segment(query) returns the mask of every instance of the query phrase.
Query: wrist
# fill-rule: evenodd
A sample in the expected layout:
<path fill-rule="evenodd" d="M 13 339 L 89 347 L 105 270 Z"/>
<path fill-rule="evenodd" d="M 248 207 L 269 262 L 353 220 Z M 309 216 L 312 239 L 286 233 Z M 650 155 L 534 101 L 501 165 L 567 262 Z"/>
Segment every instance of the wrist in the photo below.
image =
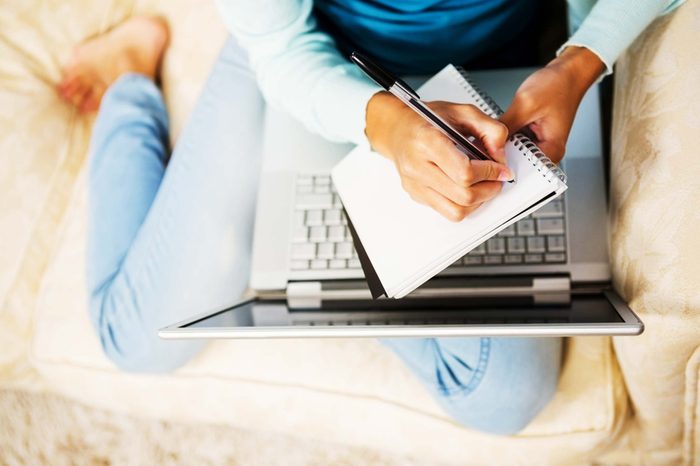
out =
<path fill-rule="evenodd" d="M 593 83 L 598 79 L 605 69 L 605 64 L 597 55 L 586 47 L 574 46 L 568 46 L 559 56 L 550 62 L 547 66 L 557 69 L 566 74 L 568 80 L 572 85 L 574 90 L 584 94 Z"/>
<path fill-rule="evenodd" d="M 385 155 L 389 155 L 387 145 L 388 135 L 393 125 L 390 124 L 391 115 L 391 110 L 397 103 L 403 105 L 399 100 L 390 93 L 386 91 L 380 91 L 372 95 L 366 107 L 365 122 L 365 134 L 372 148 L 377 151 Z"/>

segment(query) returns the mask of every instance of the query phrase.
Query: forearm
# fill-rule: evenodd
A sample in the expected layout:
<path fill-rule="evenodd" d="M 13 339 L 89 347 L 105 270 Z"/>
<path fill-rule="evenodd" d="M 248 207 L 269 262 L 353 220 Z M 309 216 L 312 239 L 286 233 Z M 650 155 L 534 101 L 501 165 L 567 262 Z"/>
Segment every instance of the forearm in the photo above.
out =
<path fill-rule="evenodd" d="M 266 0 L 260 1 L 216 0 L 227 27 L 249 54 L 250 65 L 255 73 L 260 87 L 268 103 L 292 115 L 312 131 L 320 134 L 330 140 L 359 143 L 366 141 L 364 133 L 364 119 L 367 102 L 378 88 L 366 78 L 338 52 L 332 38 L 318 30 L 312 12 L 313 0 Z"/>

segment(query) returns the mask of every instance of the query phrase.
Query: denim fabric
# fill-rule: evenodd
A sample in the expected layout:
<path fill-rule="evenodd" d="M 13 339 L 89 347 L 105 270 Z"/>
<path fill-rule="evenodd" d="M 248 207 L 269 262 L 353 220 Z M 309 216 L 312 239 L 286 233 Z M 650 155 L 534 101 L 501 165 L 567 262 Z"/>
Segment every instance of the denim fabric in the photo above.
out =
<path fill-rule="evenodd" d="M 394 351 L 407 365 L 447 413 L 463 425 L 483 431 L 498 434 L 513 434 L 525 427 L 549 401 L 556 391 L 561 360 L 562 338 L 475 338 L 384 339 L 383 343 Z"/>
<path fill-rule="evenodd" d="M 89 173 L 88 285 L 91 317 L 106 353 L 120 368 L 136 371 L 167 371 L 182 365 L 201 347 L 202 343 L 163 341 L 157 335 L 157 329 L 207 309 L 229 304 L 241 296 L 249 280 L 256 195 L 261 166 L 260 151 L 264 104 L 244 54 L 234 42 L 229 42 L 224 48 L 169 161 L 167 143 L 168 122 L 166 109 L 159 90 L 148 78 L 136 75 L 125 75 L 112 85 L 103 99 L 92 137 Z"/>
<path fill-rule="evenodd" d="M 93 133 L 89 174 L 88 286 L 91 318 L 106 355 L 124 370 L 143 372 L 166 372 L 181 366 L 201 348 L 201 342 L 160 340 L 156 330 L 205 309 L 226 305 L 239 298 L 248 283 L 256 196 L 261 164 L 261 133 L 264 105 L 242 50 L 232 41 L 227 42 L 172 156 L 168 161 L 168 116 L 160 91 L 149 79 L 138 75 L 125 75 L 112 85 L 103 100 Z M 561 351 L 561 339 L 489 338 L 444 338 L 436 339 L 388 339 L 383 342 L 402 359 L 446 411 L 465 426 L 505 435 L 519 430 L 546 404 L 556 389 Z"/>

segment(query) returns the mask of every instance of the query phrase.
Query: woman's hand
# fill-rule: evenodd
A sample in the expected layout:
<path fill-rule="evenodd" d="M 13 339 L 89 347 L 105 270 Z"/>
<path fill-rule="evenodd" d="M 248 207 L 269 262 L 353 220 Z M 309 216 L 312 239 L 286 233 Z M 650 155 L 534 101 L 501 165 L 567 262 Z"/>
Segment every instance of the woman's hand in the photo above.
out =
<path fill-rule="evenodd" d="M 450 220 L 458 222 L 485 202 L 498 194 L 504 181 L 512 180 L 513 175 L 505 165 L 504 145 L 509 131 L 505 125 L 489 117 L 473 106 L 443 102 L 430 102 L 429 106 L 458 130 L 479 138 L 488 152 L 497 162 L 471 160 L 456 148 L 449 139 L 391 94 L 387 92 L 379 92 L 373 96 L 367 106 L 366 125 L 366 134 L 373 148 L 394 162 L 400 175 L 403 187 L 415 201 L 431 207 Z"/>
<path fill-rule="evenodd" d="M 510 107 L 501 117 L 501 121 L 507 125 L 511 134 L 525 127 L 534 133 L 538 147 L 552 160 L 557 163 L 562 159 L 570 130 L 578 107 L 585 93 L 605 69 L 603 62 L 590 50 L 580 47 L 567 47 L 562 54 L 547 65 L 527 78 L 519 88 Z"/>

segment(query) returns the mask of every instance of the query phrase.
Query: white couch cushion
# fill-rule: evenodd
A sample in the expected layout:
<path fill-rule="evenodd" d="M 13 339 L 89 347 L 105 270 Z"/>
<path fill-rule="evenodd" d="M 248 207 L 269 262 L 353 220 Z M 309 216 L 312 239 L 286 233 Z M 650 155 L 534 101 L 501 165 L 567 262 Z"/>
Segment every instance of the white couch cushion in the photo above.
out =
<path fill-rule="evenodd" d="M 570 339 L 557 396 L 520 436 L 506 438 L 484 435 L 458 426 L 443 414 L 433 400 L 396 357 L 371 339 L 323 340 L 215 341 L 190 363 L 172 375 L 131 375 L 118 372 L 102 353 L 88 319 L 84 287 L 86 185 L 81 179 L 62 233 L 62 243 L 43 284 L 36 315 L 31 359 L 51 389 L 89 404 L 126 413 L 180 421 L 220 422 L 252 429 L 277 431 L 332 441 L 392 450 L 410 455 L 444 461 L 465 458 L 469 463 L 500 462 L 517 463 L 523 458 L 536 458 L 540 464 L 579 463 L 608 441 L 626 412 L 624 392 L 608 338 L 596 337 Z"/>

